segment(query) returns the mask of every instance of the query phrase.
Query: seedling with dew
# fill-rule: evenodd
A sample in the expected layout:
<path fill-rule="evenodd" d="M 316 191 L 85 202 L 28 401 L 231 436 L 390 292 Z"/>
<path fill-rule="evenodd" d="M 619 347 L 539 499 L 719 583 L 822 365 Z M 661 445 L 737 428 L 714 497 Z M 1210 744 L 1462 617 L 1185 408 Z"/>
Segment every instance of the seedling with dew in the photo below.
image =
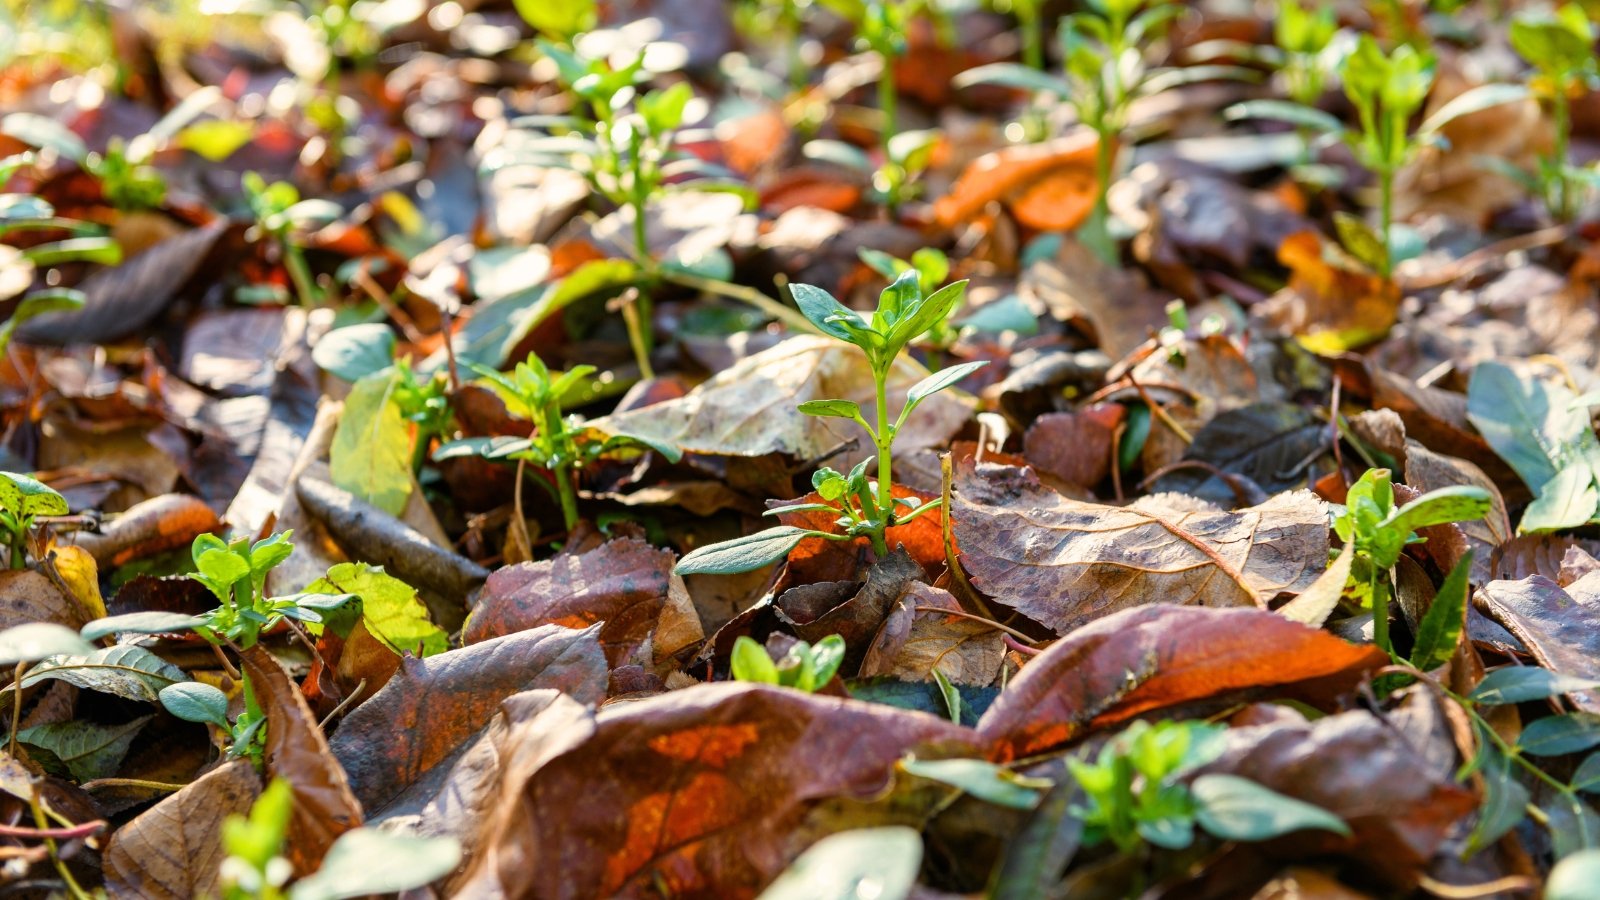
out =
<path fill-rule="evenodd" d="M 301 305 L 309 308 L 321 305 L 323 296 L 313 277 L 301 242 L 300 233 L 306 228 L 335 220 L 343 214 L 343 209 L 331 201 L 319 199 L 301 200 L 298 189 L 288 182 L 267 183 L 257 172 L 246 172 L 241 179 L 249 208 L 256 221 L 246 236 L 253 240 L 270 240 L 278 251 Z"/>
<path fill-rule="evenodd" d="M 551 489 L 560 506 L 565 526 L 570 531 L 578 522 L 575 477 L 604 456 L 652 449 L 673 463 L 682 456 L 678 448 L 634 435 L 602 433 L 585 425 L 582 416 L 563 414 L 563 399 L 585 379 L 598 370 L 585 364 L 559 374 L 552 373 L 536 355 L 531 354 L 508 375 L 476 364 L 471 367 L 506 399 L 514 412 L 526 417 L 533 425 L 530 437 L 489 437 L 467 438 L 446 443 L 433 454 L 436 461 L 461 456 L 478 456 L 494 460 L 513 460 L 519 464 L 514 503 L 520 517 L 522 473 L 528 463 L 547 471 L 555 486 Z"/>
<path fill-rule="evenodd" d="M 1345 93 L 1357 111 L 1359 128 L 1349 130 L 1334 116 L 1302 103 L 1272 100 L 1250 101 L 1229 108 L 1229 118 L 1267 118 L 1287 121 L 1348 144 L 1361 164 L 1376 176 L 1379 190 L 1378 227 L 1376 234 L 1357 218 L 1342 214 L 1335 215 L 1342 243 L 1355 256 L 1387 279 L 1398 261 L 1409 252 L 1398 245 L 1393 227 L 1393 187 L 1396 174 L 1428 147 L 1442 143 L 1441 128 L 1457 118 L 1526 96 L 1526 89 L 1516 85 L 1490 84 L 1471 89 L 1445 104 L 1412 132 L 1410 120 L 1423 107 L 1434 79 L 1434 60 L 1432 55 L 1403 44 L 1386 55 L 1370 35 L 1364 35 L 1341 69 Z"/>
<path fill-rule="evenodd" d="M 831 681 L 845 658 L 846 644 L 840 634 L 826 636 L 814 646 L 804 641 L 794 644 L 780 661 L 774 662 L 764 647 L 749 636 L 740 636 L 736 641 L 729 661 L 734 680 L 784 686 L 810 693 L 820 689 Z"/>
<path fill-rule="evenodd" d="M 898 416 L 890 421 L 887 381 L 899 355 L 911 342 L 951 316 L 963 300 L 967 282 L 960 281 L 924 295 L 917 272 L 907 270 L 880 294 L 878 307 L 868 319 L 846 307 L 821 288 L 802 284 L 792 285 L 792 293 L 803 314 L 825 334 L 857 347 L 865 354 L 874 381 L 876 425 L 869 424 L 856 401 L 841 399 L 810 400 L 797 407 L 807 415 L 848 419 L 857 423 L 872 440 L 877 464 L 876 481 L 867 479 L 868 460 L 863 460 L 846 475 L 824 466 L 813 475 L 812 484 L 822 501 L 785 506 L 768 511 L 767 515 L 814 510 L 836 513 L 837 532 L 782 526 L 692 551 L 677 563 L 678 573 L 731 573 L 751 570 L 786 557 L 801 540 L 811 536 L 840 542 L 866 536 L 880 559 L 888 555 L 886 529 L 906 523 L 939 507 L 942 501 L 923 502 L 892 496 L 892 443 L 916 407 L 928 397 L 951 386 L 984 365 L 984 361 L 964 363 L 929 375 L 909 389 Z"/>
<path fill-rule="evenodd" d="M 1600 184 L 1596 170 L 1568 164 L 1571 129 L 1570 102 L 1600 80 L 1600 62 L 1595 53 L 1596 30 L 1580 5 L 1570 2 L 1553 12 L 1522 11 L 1513 18 L 1510 30 L 1511 45 L 1533 68 L 1528 88 L 1549 106 L 1554 126 L 1554 140 L 1549 155 L 1540 158 L 1532 176 L 1513 168 L 1509 174 L 1539 193 L 1550 215 L 1558 221 L 1570 221 L 1576 214 L 1586 191 Z"/>

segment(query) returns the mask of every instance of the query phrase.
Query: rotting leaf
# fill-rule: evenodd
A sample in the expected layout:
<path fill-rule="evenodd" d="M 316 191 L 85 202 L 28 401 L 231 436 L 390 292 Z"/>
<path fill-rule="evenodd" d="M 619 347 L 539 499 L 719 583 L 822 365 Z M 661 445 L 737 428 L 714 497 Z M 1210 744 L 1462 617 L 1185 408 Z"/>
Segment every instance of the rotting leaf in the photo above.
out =
<path fill-rule="evenodd" d="M 389 683 L 348 715 L 330 741 L 331 750 L 347 772 L 352 792 L 367 809 L 382 809 L 483 728 L 510 695 L 536 688 L 556 688 L 585 704 L 598 704 L 605 696 L 607 669 L 595 626 L 579 631 L 548 625 L 496 638 L 425 659 L 406 659 Z M 406 722 L 427 723 L 421 728 L 397 727 Z"/>
<path fill-rule="evenodd" d="M 224 855 L 220 838 L 222 822 L 230 815 L 245 815 L 261 789 L 261 781 L 247 760 L 234 760 L 221 765 L 144 812 L 114 833 L 104 855 L 107 885 L 113 896 L 134 896 L 164 900 L 183 900 L 219 895 L 221 886 L 219 874 Z"/>
<path fill-rule="evenodd" d="M 964 615 L 960 605 L 949 592 L 919 582 L 912 584 L 901 594 L 873 640 L 860 669 L 861 677 L 888 675 L 910 681 L 928 680 L 936 671 L 955 685 L 983 686 L 995 683 L 1002 669 L 1006 650 L 1001 631 L 989 624 Z"/>
<path fill-rule="evenodd" d="M 1195 604 L 1215 607 L 1262 606 L 1279 593 L 1303 591 L 1317 579 L 1326 560 L 1327 522 L 1322 503 L 1306 492 L 1280 494 L 1262 505 L 1233 512 L 1188 512 L 1166 509 L 1149 500 L 1124 508 L 1074 501 L 1042 487 L 1030 471 L 980 463 L 959 477 L 953 516 L 964 568 L 977 589 L 1062 634 L 1103 616 L 1144 603 Z"/>
<path fill-rule="evenodd" d="M 1027 664 L 980 720 L 978 728 L 992 758 L 1003 761 L 1031 755 L 1071 741 L 1092 729 L 1108 726 L 1150 710 L 1255 689 L 1283 689 L 1299 684 L 1308 688 L 1351 687 L 1366 673 L 1388 662 L 1385 654 L 1373 647 L 1352 645 L 1332 635 L 1263 610 L 1168 606 L 1158 604 L 1127 609 L 1072 632 Z"/>

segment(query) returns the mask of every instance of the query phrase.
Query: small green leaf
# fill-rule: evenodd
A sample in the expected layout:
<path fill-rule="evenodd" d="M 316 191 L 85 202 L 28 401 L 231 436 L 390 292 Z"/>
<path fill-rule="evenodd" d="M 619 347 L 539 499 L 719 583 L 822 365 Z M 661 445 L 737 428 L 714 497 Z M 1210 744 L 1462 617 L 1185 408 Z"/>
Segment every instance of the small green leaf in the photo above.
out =
<path fill-rule="evenodd" d="M 1589 749 L 1600 744 L 1600 715 L 1579 712 L 1564 715 L 1541 718 L 1527 725 L 1518 738 L 1517 745 L 1522 752 L 1536 756 L 1557 756 Z"/>
<path fill-rule="evenodd" d="M 1229 120 L 1260 119 L 1279 121 L 1328 134 L 1338 134 L 1344 132 L 1344 125 L 1338 118 L 1317 108 L 1287 101 L 1275 100 L 1254 100 L 1236 104 L 1227 108 L 1225 115 Z"/>
<path fill-rule="evenodd" d="M 811 536 L 826 536 L 826 533 L 790 526 L 779 526 L 728 541 L 696 549 L 679 560 L 674 569 L 677 574 L 729 574 L 750 571 L 786 558 L 800 541 Z"/>
<path fill-rule="evenodd" d="M 54 150 L 63 157 L 74 162 L 81 163 L 87 158 L 88 151 L 84 141 L 68 128 L 55 120 L 39 114 L 18 112 L 0 118 L 0 132 L 26 144 L 43 149 Z"/>
<path fill-rule="evenodd" d="M 1600 792 L 1600 751 L 1586 757 L 1576 770 L 1571 780 L 1571 786 L 1576 790 L 1593 793 Z"/>
<path fill-rule="evenodd" d="M 1600 681 L 1558 674 L 1547 669 L 1529 666 L 1508 666 L 1490 672 L 1471 693 L 1470 700 L 1489 705 L 1504 705 L 1544 699 L 1560 694 L 1593 689 L 1600 686 Z"/>
<path fill-rule="evenodd" d="M 736 641 L 730 655 L 730 667 L 734 680 L 777 685 L 780 681 L 780 676 L 776 665 L 764 647 L 752 638 L 741 635 Z"/>
<path fill-rule="evenodd" d="M 1060 97 L 1069 97 L 1072 93 L 1070 85 L 1064 80 L 1028 66 L 1012 63 L 995 63 L 972 68 L 960 73 L 950 83 L 957 89 L 983 84 L 995 85 L 1034 92 L 1042 92 Z"/>
<path fill-rule="evenodd" d="M 490 459 L 504 459 L 532 448 L 535 444 L 531 439 L 506 436 L 489 436 L 458 439 L 444 443 L 435 450 L 432 457 L 435 461 L 474 456 Z"/>
<path fill-rule="evenodd" d="M 392 399 L 398 381 L 395 373 L 386 371 L 366 376 L 356 382 L 344 404 L 330 450 L 331 477 L 337 486 L 397 517 L 404 511 L 412 488 L 411 460 L 412 438 L 409 425 Z"/>
<path fill-rule="evenodd" d="M 431 621 L 427 607 L 419 598 L 414 588 L 378 567 L 353 562 L 333 565 L 324 577 L 306 587 L 307 594 L 352 595 L 360 598 L 362 617 L 369 631 L 379 640 L 395 652 L 425 657 L 448 650 L 448 634 Z"/>
<path fill-rule="evenodd" d="M 64 497 L 53 489 L 29 476 L 16 473 L 0 472 L 0 506 L 19 518 L 39 515 L 52 516 L 66 515 L 71 511 Z"/>
<path fill-rule="evenodd" d="M 759 900 L 906 900 L 915 888 L 922 857 L 922 841 L 917 831 L 904 825 L 839 832 L 821 839 L 798 857 L 793 864 L 759 895 Z"/>
<path fill-rule="evenodd" d="M 1492 507 L 1492 499 L 1487 491 L 1477 486 L 1457 485 L 1431 491 L 1404 505 L 1389 516 L 1380 526 L 1407 534 L 1429 526 L 1458 522 L 1469 522 L 1482 518 Z"/>
<path fill-rule="evenodd" d="M 87 624 L 81 630 L 81 636 L 88 641 L 93 641 L 116 634 L 146 634 L 181 633 L 190 630 L 204 622 L 201 618 L 179 613 L 159 611 L 145 611 L 101 618 Z"/>
<path fill-rule="evenodd" d="M 387 325 L 380 323 L 369 323 L 349 326 L 331 331 L 322 337 L 313 349 L 313 360 L 324 370 L 349 382 L 354 383 L 367 376 L 381 371 L 393 365 L 396 340 L 394 333 Z"/>
<path fill-rule="evenodd" d="M 908 773 L 955 787 L 973 796 L 993 804 L 1014 809 L 1032 809 L 1037 805 L 1041 796 L 1040 788 L 1023 780 L 1006 769 L 984 760 L 971 759 L 921 760 L 909 759 L 899 763 L 899 768 Z"/>
<path fill-rule="evenodd" d="M 1225 840 L 1260 841 L 1296 831 L 1310 829 L 1324 830 L 1347 836 L 1351 833 L 1349 826 L 1340 818 L 1327 810 L 1273 791 L 1253 781 L 1232 775 L 1208 774 L 1196 778 L 1192 785 L 1193 795 L 1199 804 L 1195 819 L 1208 833 Z"/>
<path fill-rule="evenodd" d="M 1576 852 L 1560 860 L 1550 871 L 1544 887 L 1543 900 L 1597 900 L 1600 896 L 1600 850 L 1590 849 Z"/>
<path fill-rule="evenodd" d="M 949 718 L 953 723 L 962 724 L 963 702 L 959 689 L 939 668 L 933 668 L 932 674 Z"/>
<path fill-rule="evenodd" d="M 1593 517 L 1600 504 L 1600 492 L 1595 485 L 1593 469 L 1587 461 L 1579 460 L 1571 463 L 1558 470 L 1555 476 L 1538 488 L 1538 496 L 1526 507 L 1518 524 L 1518 533 L 1531 534 L 1577 528 Z"/>
<path fill-rule="evenodd" d="M 80 719 L 25 728 L 17 732 L 17 741 L 46 752 L 76 780 L 82 782 L 107 777 L 115 773 L 137 735 L 151 717 L 145 716 L 122 724 L 103 725 Z"/>
<path fill-rule="evenodd" d="M 846 643 L 843 637 L 837 634 L 825 636 L 811 649 L 812 683 L 806 690 L 814 690 L 826 686 L 832 679 L 842 664 L 846 651 Z"/>
<path fill-rule="evenodd" d="M 1390 254 L 1381 236 L 1361 218 L 1343 211 L 1334 211 L 1333 218 L 1340 244 L 1354 257 L 1372 269 L 1382 271 L 1390 265 Z"/>
<path fill-rule="evenodd" d="M 289 892 L 289 900 L 341 900 L 372 895 L 387 895 L 424 887 L 454 871 L 461 861 L 462 853 L 459 841 L 451 837 L 421 837 L 392 833 L 369 827 L 360 827 L 342 834 L 327 852 L 317 872 L 298 881 Z"/>
<path fill-rule="evenodd" d="M 828 335 L 861 347 L 860 335 L 867 330 L 866 324 L 859 315 L 841 304 L 828 292 L 814 286 L 796 283 L 789 286 L 790 292 L 801 312 L 814 325 Z"/>
<path fill-rule="evenodd" d="M 1419 625 L 1411 661 L 1413 666 L 1426 673 L 1446 664 L 1454 655 L 1464 629 L 1473 552 L 1470 548 L 1446 577 Z"/>
<path fill-rule="evenodd" d="M 907 391 L 907 405 L 919 404 L 925 398 L 955 385 L 972 373 L 987 365 L 989 361 L 976 361 L 953 366 L 931 374 L 914 385 Z"/>
<path fill-rule="evenodd" d="M 182 682 L 163 688 L 158 695 L 161 705 L 175 717 L 190 722 L 214 724 L 224 728 L 229 728 L 227 696 L 219 689 L 211 685 L 199 682 Z"/>
<path fill-rule="evenodd" d="M 646 449 L 659 453 L 668 463 L 677 463 L 682 457 L 683 451 L 679 446 L 651 437 L 625 433 L 617 433 L 607 438 L 601 446 L 600 453 L 606 454 L 616 450 L 628 449 L 635 450 Z"/>
<path fill-rule="evenodd" d="M 597 3 L 593 0 L 515 0 L 515 8 L 524 20 L 538 31 L 558 40 L 568 40 L 579 34 L 591 30 L 595 25 L 597 14 Z"/>
<path fill-rule="evenodd" d="M 1477 86 L 1466 91 L 1452 99 L 1427 118 L 1420 126 L 1417 133 L 1420 138 L 1432 135 L 1456 119 L 1497 106 L 1525 99 L 1529 96 L 1528 90 L 1524 85 L 1505 83 L 1491 83 Z"/>
<path fill-rule="evenodd" d="M 37 663 L 20 682 L 20 687 L 26 689 L 47 680 L 62 680 L 79 687 L 134 700 L 157 703 L 159 691 L 167 686 L 187 680 L 182 671 L 149 651 L 133 645 L 120 645 L 96 650 L 88 654 L 50 657 Z"/>
<path fill-rule="evenodd" d="M 7 667 L 26 662 L 34 662 L 50 657 L 61 656 L 84 655 L 94 652 L 95 648 L 75 631 L 62 625 L 43 622 L 33 622 L 19 625 L 0 631 L 0 667 Z"/>
<path fill-rule="evenodd" d="M 802 414 L 821 417 L 831 417 L 853 419 L 860 416 L 860 405 L 853 401 L 838 399 L 830 400 L 810 400 L 798 404 L 797 409 Z"/>
<path fill-rule="evenodd" d="M 1469 855 L 1491 846 L 1524 819 L 1530 798 L 1529 790 L 1512 774 L 1513 763 L 1496 749 L 1492 743 L 1480 736 L 1479 757 L 1473 761 L 1483 778 L 1484 796 L 1477 823 L 1468 838 L 1466 851 Z"/>

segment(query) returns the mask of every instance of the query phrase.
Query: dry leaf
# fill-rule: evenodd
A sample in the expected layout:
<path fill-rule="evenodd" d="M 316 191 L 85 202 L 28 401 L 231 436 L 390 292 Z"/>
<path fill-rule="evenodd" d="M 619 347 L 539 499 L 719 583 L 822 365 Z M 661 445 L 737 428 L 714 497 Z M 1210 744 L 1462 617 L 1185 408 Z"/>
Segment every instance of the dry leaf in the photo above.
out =
<path fill-rule="evenodd" d="M 995 683 L 1004 664 L 1006 649 L 1002 634 L 997 628 L 968 616 L 953 614 L 963 612 L 960 605 L 949 592 L 917 581 L 902 593 L 868 650 L 860 671 L 860 677 L 886 675 L 909 681 L 931 681 L 936 670 L 954 685 L 986 686 Z"/>
<path fill-rule="evenodd" d="M 1043 231 L 1070 231 L 1082 224 L 1092 210 L 1099 189 L 1094 170 L 1098 141 L 1092 129 L 1081 128 L 1067 136 L 1042 143 L 1011 146 L 986 154 L 968 165 L 947 194 L 935 201 L 935 216 L 943 227 L 954 227 L 977 217 L 990 203 L 1004 202 L 1024 225 Z"/>
<path fill-rule="evenodd" d="M 193 898 L 219 896 L 222 890 L 218 871 L 225 856 L 221 843 L 221 823 L 230 815 L 246 815 L 262 788 L 261 780 L 247 760 L 233 760 L 214 769 L 116 830 L 103 855 L 107 889 L 113 897 L 137 897 L 155 900 L 189 900 Z"/>

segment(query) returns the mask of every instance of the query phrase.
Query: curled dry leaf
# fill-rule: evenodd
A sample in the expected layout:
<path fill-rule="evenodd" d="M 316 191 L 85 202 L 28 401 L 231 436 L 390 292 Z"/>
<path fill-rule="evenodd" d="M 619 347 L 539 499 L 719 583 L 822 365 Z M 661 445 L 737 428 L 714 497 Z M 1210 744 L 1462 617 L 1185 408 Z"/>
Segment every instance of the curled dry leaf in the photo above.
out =
<path fill-rule="evenodd" d="M 1387 655 L 1375 647 L 1352 645 L 1331 634 L 1262 610 L 1152 605 L 1126 610 L 1073 632 L 1027 664 L 980 720 L 978 730 L 994 760 L 1010 760 L 1041 752 L 1073 740 L 1092 729 L 1112 725 L 1148 711 L 1253 689 L 1302 685 L 1302 692 L 1350 689 L 1367 673 L 1387 663 Z"/>
<path fill-rule="evenodd" d="M 136 504 L 120 515 L 99 533 L 80 533 L 76 539 L 77 545 L 87 550 L 101 567 L 115 567 L 137 559 L 189 545 L 197 535 L 218 531 L 222 523 L 213 509 L 200 499 L 190 495 L 166 494 Z"/>
<path fill-rule="evenodd" d="M 816 836 L 796 833 L 819 800 L 876 793 L 887 785 L 895 761 L 914 750 L 921 759 L 972 751 L 972 732 L 945 720 L 877 705 L 752 684 L 718 684 L 604 708 L 593 718 L 593 734 L 518 780 L 504 779 L 498 788 L 499 808 L 484 820 L 485 845 L 456 896 L 653 897 L 661 890 L 676 896 L 752 897 Z M 540 756 L 543 742 L 571 740 L 560 730 L 531 730 L 513 753 Z"/>
<path fill-rule="evenodd" d="M 655 636 L 669 602 L 674 555 L 635 538 L 617 538 L 584 553 L 562 553 L 549 560 L 522 563 L 500 569 L 489 578 L 464 629 L 463 642 L 471 644 L 549 623 L 579 629 L 602 622 L 598 637 L 612 666 L 625 664 Z M 702 635 L 666 634 L 672 646 L 653 646 L 656 656 L 671 653 L 699 639 Z"/>
<path fill-rule="evenodd" d="M 452 754 L 486 725 L 509 695 L 536 688 L 557 689 L 590 706 L 599 703 L 605 696 L 607 667 L 595 625 L 579 632 L 549 624 L 422 659 L 406 658 L 390 682 L 347 715 L 330 741 L 331 751 L 347 771 L 352 792 L 369 811 L 383 809 Z"/>
<path fill-rule="evenodd" d="M 33 622 L 50 622 L 77 629 L 96 617 L 76 599 L 64 591 L 47 575 L 32 569 L 0 571 L 0 630 Z"/>
<path fill-rule="evenodd" d="M 1600 607 L 1576 600 L 1551 579 L 1539 575 L 1533 575 L 1518 581 L 1492 581 L 1474 595 L 1474 604 L 1479 611 L 1514 635 L 1541 665 L 1564 676 L 1600 680 Z M 1574 705 L 1585 712 L 1600 713 L 1600 692 L 1584 691 L 1571 694 Z"/>
<path fill-rule="evenodd" d="M 268 776 L 285 778 L 293 787 L 294 799 L 289 826 L 286 854 L 300 876 L 315 871 L 328 849 L 340 835 L 363 824 L 363 808 L 352 793 L 344 771 L 329 749 L 329 744 L 300 691 L 281 664 L 259 643 L 244 650 L 240 657 L 241 670 L 249 677 L 269 722 L 264 758 Z"/>
<path fill-rule="evenodd" d="M 887 675 L 908 681 L 932 681 L 935 670 L 956 685 L 987 686 L 995 683 L 1004 664 L 1006 650 L 1002 633 L 990 624 L 957 614 L 964 611 L 950 592 L 915 581 L 901 594 L 875 638 L 860 669 L 860 677 Z"/>
<path fill-rule="evenodd" d="M 1099 188 L 1094 166 L 1099 142 L 1092 130 L 1084 127 L 1067 136 L 1042 143 L 1011 146 L 983 155 L 967 166 L 948 193 L 935 202 L 935 216 L 943 227 L 955 227 L 976 218 L 990 203 L 1005 203 L 1023 225 L 1043 231 L 1071 231 L 1083 223 L 1091 213 Z"/>
<path fill-rule="evenodd" d="M 247 760 L 234 760 L 217 767 L 132 820 L 114 833 L 103 856 L 107 887 L 112 897 L 137 897 L 155 900 L 184 900 L 221 895 L 219 871 L 225 855 L 221 843 L 222 822 L 230 815 L 245 815 L 262 789 L 261 780 Z"/>
<path fill-rule="evenodd" d="M 1268 788 L 1335 813 L 1351 827 L 1354 835 L 1348 839 L 1329 832 L 1303 832 L 1293 838 L 1295 849 L 1308 856 L 1332 853 L 1356 858 L 1366 872 L 1375 873 L 1396 888 L 1413 888 L 1456 822 L 1477 807 L 1473 794 L 1455 784 L 1451 765 L 1435 766 L 1400 730 L 1369 712 L 1353 711 L 1308 722 L 1292 712 L 1268 724 L 1229 730 L 1222 756 L 1200 771 L 1228 773 L 1246 777 Z"/>
<path fill-rule="evenodd" d="M 819 399 L 845 399 L 857 402 L 869 422 L 875 417 L 874 382 L 862 352 L 839 341 L 822 337 L 796 337 L 741 361 L 695 388 L 685 397 L 596 420 L 593 425 L 605 432 L 632 434 L 679 446 L 691 453 L 734 456 L 761 456 L 777 453 L 801 460 L 818 460 L 850 441 L 864 439 L 859 427 L 845 420 L 808 416 L 796 411 L 798 403 Z M 923 400 L 896 439 L 896 453 L 944 445 L 969 419 L 971 402 L 948 390 Z M 928 374 L 922 366 L 903 354 L 890 373 L 887 392 L 897 398 Z M 849 453 L 850 462 L 867 457 L 867 450 Z"/>
<path fill-rule="evenodd" d="M 1030 470 L 978 463 L 960 474 L 953 515 L 964 567 L 977 589 L 1061 634 L 1122 609 L 1149 603 L 1220 607 L 1264 605 L 1278 593 L 1303 591 L 1326 566 L 1327 519 L 1323 504 L 1306 491 L 1281 494 L 1260 505 L 1233 512 L 1167 510 L 1148 499 L 1125 509 L 1071 500 L 1043 487 Z"/>
<path fill-rule="evenodd" d="M 785 592 L 778 597 L 775 605 L 779 618 L 794 629 L 796 636 L 813 644 L 833 634 L 838 634 L 844 639 L 848 648 L 842 671 L 848 673 L 861 662 L 868 643 L 877 632 L 899 597 L 924 575 L 922 567 L 901 548 L 869 569 L 865 584 L 842 602 L 835 604 L 833 589 L 839 587 L 849 588 L 850 582 L 812 582 Z"/>
<path fill-rule="evenodd" d="M 1070 323 L 1096 340 L 1100 348 L 1114 360 L 1123 358 L 1146 341 L 1151 330 L 1166 325 L 1165 306 L 1171 296 L 1150 289 L 1143 278 L 1135 271 L 1107 265 L 1089 248 L 1075 239 L 1064 239 L 1053 257 L 1040 260 L 1025 269 L 1019 286 L 1022 296 L 1037 298 L 1055 319 Z"/>

